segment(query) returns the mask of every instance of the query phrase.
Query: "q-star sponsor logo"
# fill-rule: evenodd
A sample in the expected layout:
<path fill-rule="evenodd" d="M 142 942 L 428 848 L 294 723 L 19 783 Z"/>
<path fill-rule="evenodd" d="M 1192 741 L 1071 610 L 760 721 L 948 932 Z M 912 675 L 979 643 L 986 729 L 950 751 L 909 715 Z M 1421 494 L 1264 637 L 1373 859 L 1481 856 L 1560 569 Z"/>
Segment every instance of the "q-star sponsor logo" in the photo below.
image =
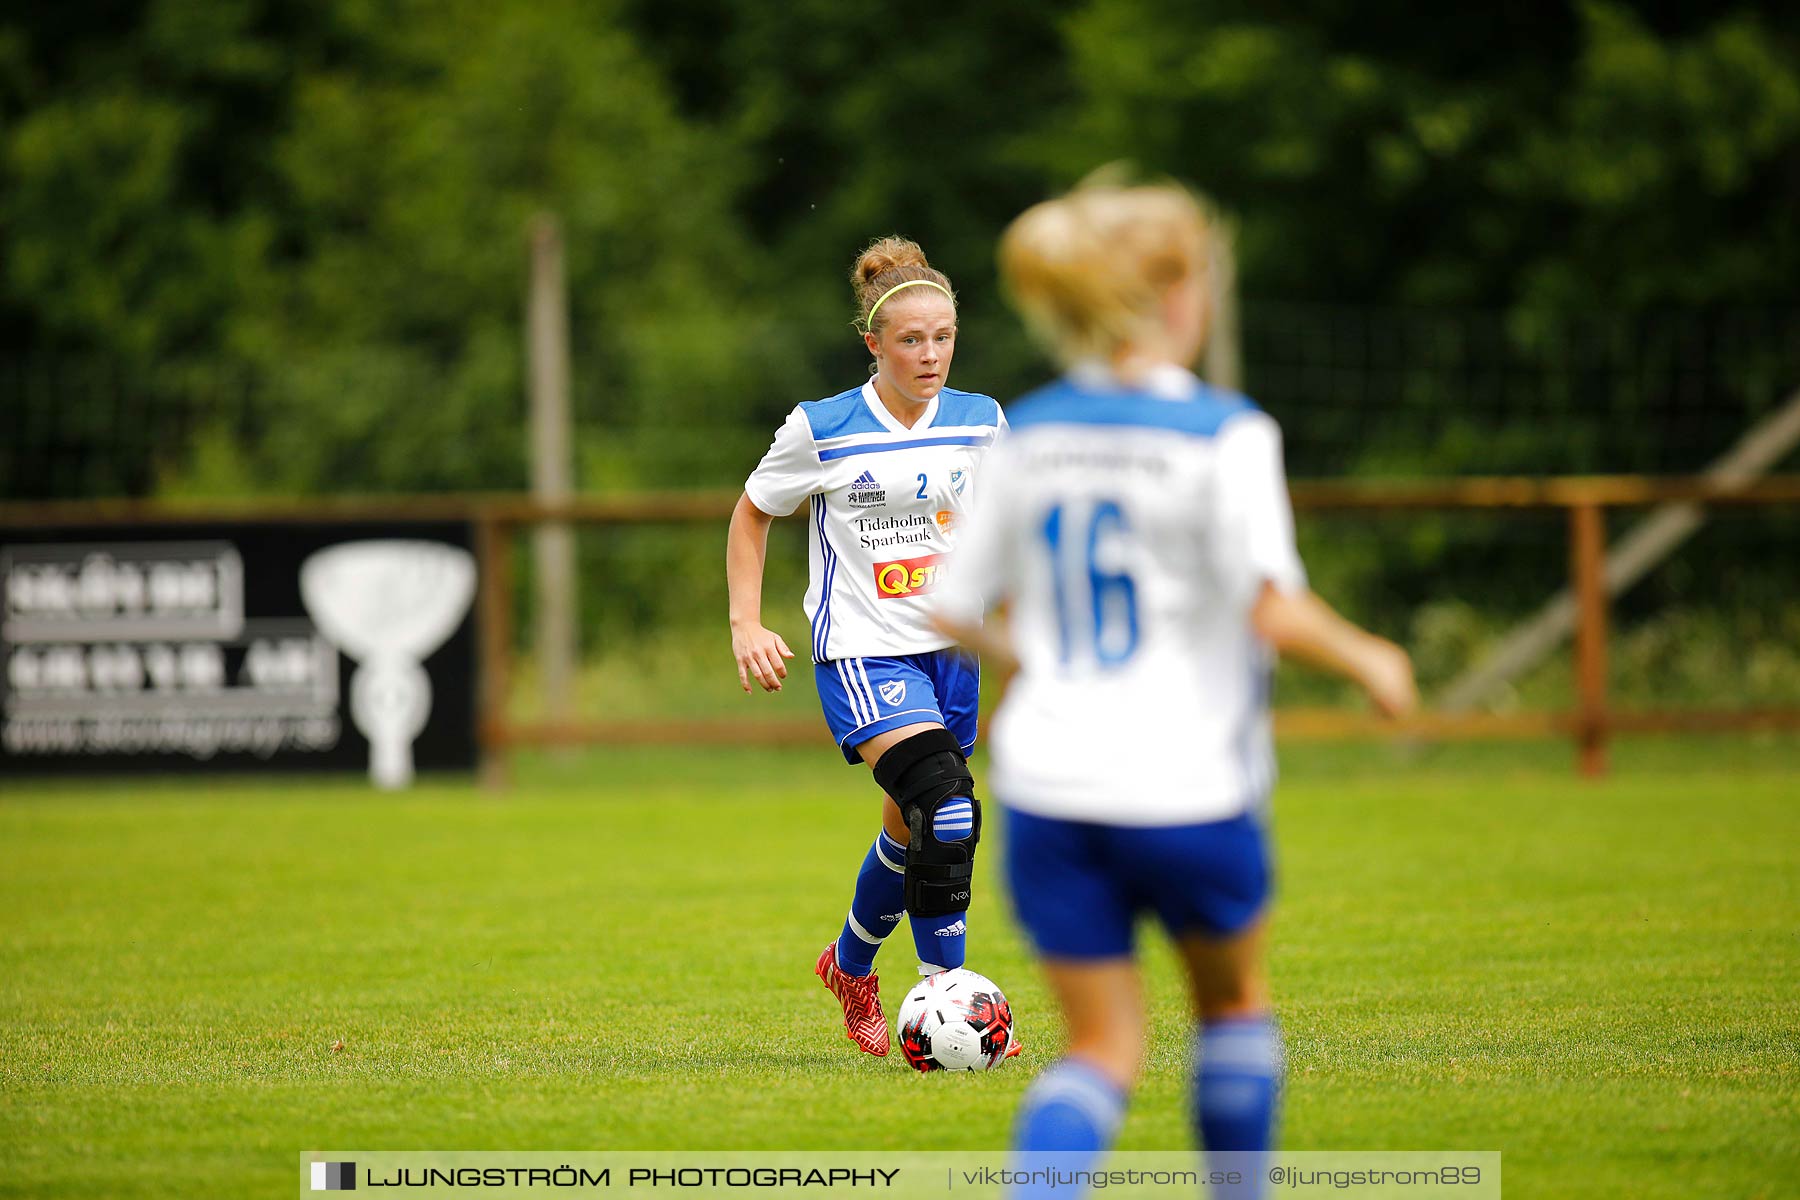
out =
<path fill-rule="evenodd" d="M 932 554 L 913 558 L 877 563 L 873 568 L 878 599 L 896 599 L 932 593 L 941 582 L 944 554 Z"/>

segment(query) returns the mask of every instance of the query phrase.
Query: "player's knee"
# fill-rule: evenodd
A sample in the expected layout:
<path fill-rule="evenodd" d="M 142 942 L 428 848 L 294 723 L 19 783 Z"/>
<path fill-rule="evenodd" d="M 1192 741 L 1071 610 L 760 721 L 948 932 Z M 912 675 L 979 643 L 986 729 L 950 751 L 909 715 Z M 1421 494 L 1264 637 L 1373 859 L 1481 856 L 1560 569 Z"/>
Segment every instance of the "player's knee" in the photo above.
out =
<path fill-rule="evenodd" d="M 968 909 L 971 892 L 973 855 L 980 837 L 980 805 L 974 795 L 973 781 L 956 737 L 941 727 L 921 731 L 890 748 L 874 766 L 876 780 L 896 802 L 909 829 L 906 869 L 907 908 L 916 916 L 946 915 Z"/>
<path fill-rule="evenodd" d="M 973 835 L 974 801 L 972 797 L 951 797 L 939 805 L 932 817 L 933 834 L 939 841 L 958 842 L 967 840 Z"/>
<path fill-rule="evenodd" d="M 980 832 L 980 806 L 974 795 L 974 782 L 957 739 L 946 728 L 934 727 L 922 730 L 889 748 L 874 765 L 875 780 L 891 796 L 909 832 L 915 836 L 929 830 L 935 840 L 978 843 Z"/>

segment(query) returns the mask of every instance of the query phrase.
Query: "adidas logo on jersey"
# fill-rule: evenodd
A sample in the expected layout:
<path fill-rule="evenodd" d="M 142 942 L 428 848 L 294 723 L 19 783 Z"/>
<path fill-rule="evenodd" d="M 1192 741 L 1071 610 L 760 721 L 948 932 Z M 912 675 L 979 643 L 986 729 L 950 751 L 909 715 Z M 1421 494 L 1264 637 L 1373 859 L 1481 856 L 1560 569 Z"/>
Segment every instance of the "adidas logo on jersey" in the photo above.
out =
<path fill-rule="evenodd" d="M 878 507 L 886 503 L 886 491 L 868 469 L 864 471 L 849 486 L 847 501 L 850 506 L 860 508 Z"/>
<path fill-rule="evenodd" d="M 966 932 L 966 924 L 960 919 L 949 926 L 941 928 L 935 931 L 935 936 L 944 937 L 963 936 Z"/>

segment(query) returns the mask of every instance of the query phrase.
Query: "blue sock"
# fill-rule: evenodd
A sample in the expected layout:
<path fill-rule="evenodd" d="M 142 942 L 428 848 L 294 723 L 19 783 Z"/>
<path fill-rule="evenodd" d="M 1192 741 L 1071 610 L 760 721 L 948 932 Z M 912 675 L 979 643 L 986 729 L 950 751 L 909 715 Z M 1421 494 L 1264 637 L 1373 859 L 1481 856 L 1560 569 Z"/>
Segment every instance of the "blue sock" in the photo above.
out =
<path fill-rule="evenodd" d="M 1219 1169 L 1241 1171 L 1250 1189 L 1223 1194 L 1247 1197 L 1258 1195 L 1266 1157 L 1273 1144 L 1273 1133 L 1283 1065 L 1282 1039 L 1272 1017 L 1265 1015 L 1210 1021 L 1203 1026 L 1197 1042 L 1194 1072 L 1195 1117 L 1201 1145 Z"/>
<path fill-rule="evenodd" d="M 883 939 L 895 928 L 904 912 L 904 848 L 883 830 L 872 845 L 859 872 L 850 910 L 837 943 L 837 958 L 840 969 L 853 976 L 867 976 L 872 972 L 874 959 Z"/>
<path fill-rule="evenodd" d="M 921 974 L 930 974 L 938 970 L 962 967 L 965 961 L 966 915 L 966 910 L 938 917 L 909 917 L 916 949 L 921 964 Z M 969 799 L 953 798 L 940 805 L 934 817 L 934 831 L 938 840 L 945 842 L 964 841 L 973 834 L 973 805 Z"/>
<path fill-rule="evenodd" d="M 1127 1095 L 1097 1069 L 1077 1058 L 1063 1058 L 1039 1074 L 1026 1092 L 1015 1119 L 1010 1170 L 1029 1173 L 1027 1183 L 1009 1189 L 1008 1200 L 1038 1200 L 1055 1196 L 1065 1199 L 1070 1189 L 1056 1190 L 1057 1175 L 1093 1169 L 1112 1142 L 1122 1118 Z"/>

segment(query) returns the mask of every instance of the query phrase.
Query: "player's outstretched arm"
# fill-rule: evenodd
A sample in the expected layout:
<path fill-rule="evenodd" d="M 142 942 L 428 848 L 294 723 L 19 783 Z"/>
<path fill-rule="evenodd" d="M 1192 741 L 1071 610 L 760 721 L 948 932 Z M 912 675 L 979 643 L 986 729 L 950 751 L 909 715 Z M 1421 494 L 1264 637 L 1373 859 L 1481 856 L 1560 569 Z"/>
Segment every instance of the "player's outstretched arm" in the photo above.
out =
<path fill-rule="evenodd" d="M 1365 631 L 1340 615 L 1311 590 L 1282 591 L 1266 583 L 1251 611 L 1251 623 L 1257 634 L 1282 654 L 1345 677 L 1361 686 L 1379 711 L 1392 718 L 1407 715 L 1417 707 L 1418 698 L 1409 656 L 1398 645 Z"/>
<path fill-rule="evenodd" d="M 752 678 L 767 692 L 779 691 L 788 672 L 782 660 L 795 657 L 783 639 L 761 623 L 761 605 L 768 532 L 773 517 L 761 511 L 745 496 L 740 496 L 730 522 L 727 543 L 727 574 L 732 644 L 742 691 L 749 693 Z"/>

